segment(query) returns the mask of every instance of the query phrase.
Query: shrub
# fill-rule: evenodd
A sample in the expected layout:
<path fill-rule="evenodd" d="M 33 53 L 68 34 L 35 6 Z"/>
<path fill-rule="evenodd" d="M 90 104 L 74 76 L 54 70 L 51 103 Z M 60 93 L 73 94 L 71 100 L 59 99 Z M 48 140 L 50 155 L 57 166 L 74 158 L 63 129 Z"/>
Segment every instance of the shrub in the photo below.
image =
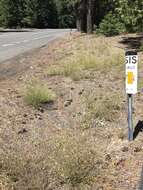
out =
<path fill-rule="evenodd" d="M 99 155 L 99 153 L 96 149 L 92 147 L 87 138 L 82 134 L 77 134 L 63 133 L 65 134 L 61 135 L 54 140 L 56 141 L 52 141 L 52 150 L 50 155 L 49 156 L 50 162 L 51 172 L 53 176 L 52 178 L 55 178 L 55 181 L 58 181 L 63 184 L 68 184 L 73 187 L 78 187 L 84 184 L 84 185 L 92 183 L 94 178 L 99 174 L 99 169 L 97 163 L 101 158 Z"/>
<path fill-rule="evenodd" d="M 47 103 L 55 100 L 55 94 L 52 90 L 48 89 L 49 88 L 45 85 L 34 82 L 31 82 L 31 83 L 27 85 L 25 93 L 24 101 L 25 99 L 25 102 L 29 105 L 33 105 L 31 106 L 37 107 L 41 104 L 43 103 Z"/>
<path fill-rule="evenodd" d="M 112 36 L 117 35 L 126 31 L 124 24 L 122 23 L 121 22 L 114 14 L 110 13 L 108 13 L 102 21 L 99 26 L 99 29 L 96 31 L 99 33 L 101 33 L 105 35 L 106 36 Z"/>

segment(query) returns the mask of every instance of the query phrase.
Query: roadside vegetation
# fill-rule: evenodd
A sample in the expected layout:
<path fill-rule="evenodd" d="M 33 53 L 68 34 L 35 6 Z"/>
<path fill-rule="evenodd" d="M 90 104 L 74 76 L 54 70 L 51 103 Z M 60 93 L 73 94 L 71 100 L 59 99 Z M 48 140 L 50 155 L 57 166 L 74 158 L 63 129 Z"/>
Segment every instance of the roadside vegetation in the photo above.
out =
<path fill-rule="evenodd" d="M 32 28 L 77 28 L 77 30 L 82 32 L 91 34 L 94 31 L 99 32 L 107 36 L 117 35 L 129 32 L 143 32 L 143 5 L 142 0 L 135 0 L 133 7 L 131 0 L 106 0 L 102 1 L 98 0 L 86 0 L 88 1 L 80 0 L 44 0 L 39 1 L 35 0 L 25 0 L 21 1 L 17 0 L 0 0 L 0 23 L 1 27 L 8 28 L 21 28 L 25 27 Z"/>
<path fill-rule="evenodd" d="M 121 39 L 116 37 L 108 38 L 96 35 L 79 35 L 77 33 L 67 37 L 63 41 L 55 42 L 55 44 L 47 48 L 43 48 L 39 54 L 35 55 L 31 62 L 26 60 L 33 67 L 20 76 L 8 82 L 8 87 L 6 87 L 6 82 L 2 84 L 1 90 L 3 107 L 0 111 L 1 130 L 2 138 L 0 136 L 1 144 L 4 147 L 0 151 L 0 189 L 7 190 L 49 190 L 53 189 L 58 190 L 96 190 L 100 189 L 107 190 L 126 190 L 127 186 L 134 188 L 138 186 L 138 172 L 142 164 L 142 152 L 141 145 L 143 140 L 138 138 L 130 144 L 127 141 L 127 131 L 126 98 L 124 92 L 124 51 L 119 47 Z M 138 107 L 134 116 L 137 121 L 142 112 L 141 96 L 137 95 L 136 104 Z M 142 79 L 139 84 L 142 85 Z M 133 176 L 130 175 L 134 171 Z M 127 180 L 124 180 L 125 176 Z"/>
<path fill-rule="evenodd" d="M 29 105 L 31 105 L 35 107 L 35 108 L 45 103 L 49 103 L 54 101 L 56 97 L 55 93 L 52 90 L 48 89 L 48 87 L 44 84 L 34 81 L 33 81 L 28 84 L 27 84 L 24 97 L 25 102 Z"/>
<path fill-rule="evenodd" d="M 70 56 L 64 60 L 63 60 L 56 66 L 54 65 L 48 68 L 47 74 L 50 76 L 54 76 L 59 75 L 67 77 L 69 77 L 74 80 L 79 80 L 90 76 L 87 75 L 87 71 L 92 71 L 109 72 L 116 67 L 121 69 L 121 65 L 123 62 L 123 57 L 124 59 L 123 51 L 117 48 L 111 46 L 109 42 L 104 40 L 106 38 L 102 37 L 95 37 L 91 36 L 89 37 L 84 39 L 84 37 L 80 40 L 77 41 L 71 51 L 71 56 Z M 78 48 L 78 44 L 80 44 L 80 48 Z"/>
<path fill-rule="evenodd" d="M 23 190 L 28 187 L 30 190 L 39 189 L 48 189 L 55 188 L 55 189 L 84 190 L 88 189 L 96 181 L 97 181 L 100 176 L 104 175 L 105 179 L 109 177 L 105 171 L 103 172 L 102 166 L 104 166 L 103 162 L 105 158 L 101 153 L 99 147 L 94 143 L 94 138 L 88 139 L 88 133 L 84 133 L 80 131 L 77 133 L 69 129 L 64 131 L 57 135 L 51 137 L 41 144 L 39 148 L 39 152 L 31 158 L 30 158 L 22 153 L 15 152 L 6 154 L 2 154 L 0 160 L 1 167 L 0 178 L 0 188 L 6 190 L 19 190 L 19 189 Z M 41 148 L 42 150 L 44 145 L 44 152 L 40 151 Z"/>
<path fill-rule="evenodd" d="M 112 94 L 108 93 L 108 94 L 103 91 L 104 92 L 99 92 L 99 94 L 94 95 L 94 93 L 87 94 L 87 97 L 85 97 L 85 101 L 87 108 L 85 117 L 81 125 L 81 128 L 86 129 L 96 127 L 105 127 L 105 125 L 109 122 L 114 122 L 121 117 L 121 111 L 123 111 L 122 98 L 119 94 Z"/>
<path fill-rule="evenodd" d="M 136 94 L 135 104 L 133 109 L 134 119 L 138 134 L 134 142 L 128 143 L 127 138 L 127 119 L 126 96 L 124 90 L 125 79 L 124 66 L 124 53 L 123 49 L 127 48 L 139 50 L 141 56 L 139 89 L 142 91 L 143 82 L 142 77 L 143 70 L 142 65 L 142 53 L 143 49 L 142 40 L 142 35 L 133 35 L 128 33 L 143 33 L 143 0 L 106 0 L 102 1 L 98 0 L 7 0 L 0 0 L 0 23 L 2 32 L 5 32 L 4 28 L 14 28 L 19 29 L 24 27 L 31 28 L 75 28 L 85 34 L 73 33 L 72 32 L 60 41 L 54 42 L 47 47 L 43 47 L 33 56 L 30 55 L 14 60 L 14 70 L 17 66 L 22 68 L 22 64 L 28 67 L 17 75 L 11 75 L 11 78 L 0 82 L 0 190 L 127 190 L 125 189 L 133 190 L 138 189 L 140 171 L 143 165 L 142 152 L 143 154 L 141 129 L 143 128 L 143 121 L 139 121 L 143 118 L 142 107 L 143 99 L 141 93 Z M 9 70 L 5 64 L 6 69 L 4 73 L 7 77 Z M 139 130 L 137 123 L 141 123 Z M 85 33 L 92 34 L 87 36 Z"/>

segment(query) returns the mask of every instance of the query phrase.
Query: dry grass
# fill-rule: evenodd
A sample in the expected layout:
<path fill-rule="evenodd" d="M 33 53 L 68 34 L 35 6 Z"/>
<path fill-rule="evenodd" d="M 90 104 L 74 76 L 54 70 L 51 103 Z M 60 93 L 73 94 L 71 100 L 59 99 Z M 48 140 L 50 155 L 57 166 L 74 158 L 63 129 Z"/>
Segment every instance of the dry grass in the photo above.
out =
<path fill-rule="evenodd" d="M 143 81 L 140 77 L 138 84 L 138 90 L 140 91 L 143 87 Z"/>
<path fill-rule="evenodd" d="M 124 56 L 123 51 L 114 47 L 111 47 L 109 43 L 101 37 L 91 37 L 93 38 L 87 37 L 83 38 L 76 42 L 74 42 L 72 51 L 71 56 L 62 60 L 62 63 L 58 63 L 58 66 L 52 66 L 47 70 L 48 75 L 52 76 L 57 75 L 61 75 L 66 77 L 70 77 L 74 80 L 78 80 L 82 78 L 84 78 L 84 71 L 89 70 L 99 70 L 103 72 L 109 72 L 113 66 L 120 67 L 123 62 L 124 58 Z"/>
<path fill-rule="evenodd" d="M 58 179 L 64 184 L 68 184 L 72 186 L 72 187 L 76 187 L 78 186 L 92 183 L 95 177 L 99 174 L 99 170 L 97 162 L 101 158 L 99 153 L 88 141 L 87 137 L 81 134 L 69 134 L 65 132 L 64 135 L 60 136 L 54 140 L 52 154 L 50 154 L 50 166 L 52 166 L 51 170 L 54 175 L 56 179 Z"/>
<path fill-rule="evenodd" d="M 106 93 L 106 97 L 104 93 L 99 94 L 101 95 L 95 97 L 93 94 L 88 95 L 85 99 L 87 106 L 87 112 L 83 121 L 82 125 L 81 125 L 83 129 L 89 128 L 95 126 L 100 126 L 104 127 L 106 122 L 113 122 L 117 120 L 117 118 L 119 118 L 122 107 L 121 100 L 121 96 L 117 94 L 114 94 Z"/>
<path fill-rule="evenodd" d="M 37 107 L 41 104 L 50 102 L 55 100 L 56 95 L 55 94 L 52 90 L 48 89 L 48 87 L 46 85 L 38 83 L 40 82 L 30 82 L 26 87 L 24 99 L 25 101 L 28 105 L 33 105 L 31 106 Z"/>
<path fill-rule="evenodd" d="M 25 190 L 25 187 L 30 190 L 49 189 L 60 189 L 63 185 L 63 190 L 65 185 L 69 187 L 69 189 L 74 190 L 75 188 L 80 189 L 84 189 L 84 186 L 93 184 L 97 177 L 100 173 L 102 160 L 101 154 L 97 147 L 93 142 L 89 140 L 88 134 L 85 134 L 81 132 L 78 133 L 73 131 L 66 130 L 57 135 L 51 137 L 50 140 L 45 139 L 45 141 L 40 146 L 40 150 L 37 155 L 30 158 L 22 153 L 16 152 L 9 154 L 1 155 L 0 161 L 1 167 L 1 171 L 0 176 L 5 174 L 7 180 L 8 178 L 14 188 L 8 189 L 8 184 L 6 180 L 4 182 L 2 187 L 6 188 L 3 190 Z M 0 178 L 1 182 L 4 178 Z"/>
<path fill-rule="evenodd" d="M 7 176 L 3 174 L 0 174 L 0 190 L 14 190 L 13 186 L 12 186 L 11 182 Z"/>
<path fill-rule="evenodd" d="M 9 127 L 8 132 L 3 136 L 4 140 L 2 143 L 6 149 L 5 154 L 0 156 L 0 189 L 5 190 L 73 190 L 108 189 L 113 190 L 122 188 L 126 181 L 122 182 L 120 175 L 126 169 L 122 162 L 120 147 L 121 140 L 127 139 L 124 132 L 112 128 L 117 122 L 122 110 L 122 98 L 118 94 L 121 89 L 118 83 L 114 83 L 113 72 L 116 77 L 123 61 L 123 52 L 118 49 L 111 47 L 107 40 L 102 38 L 88 37 L 83 37 L 77 41 L 72 42 L 73 46 L 73 50 L 57 65 L 57 63 L 49 68 L 49 75 L 60 75 L 70 77 L 74 80 L 78 80 L 85 77 L 85 73 L 94 74 L 94 81 L 82 81 L 74 85 L 74 82 L 68 80 L 65 82 L 56 78 L 56 83 L 58 84 L 55 88 L 61 92 L 61 104 L 57 110 L 44 110 L 40 115 L 44 118 L 41 122 L 34 115 L 40 112 L 33 109 L 29 106 L 22 110 L 18 108 L 15 113 L 12 119 L 8 119 L 8 114 L 3 123 L 4 124 L 8 121 L 5 127 Z M 55 100 L 55 93 L 47 88 L 47 86 L 35 81 L 26 85 L 25 98 L 25 102 L 36 107 L 43 103 Z M 74 127 L 75 119 L 79 120 L 79 115 L 85 118 L 82 125 L 85 128 L 89 130 L 84 130 L 77 126 Z M 63 119 L 67 119 L 67 122 L 71 122 L 71 128 L 60 128 L 56 123 L 63 122 Z M 61 106 L 70 94 L 74 103 L 68 107 Z M 112 87 L 117 84 L 120 90 L 115 89 L 110 92 L 110 87 L 112 81 Z M 17 133 L 19 129 L 26 129 L 27 133 Z M 46 78 L 51 85 L 55 78 Z M 71 120 L 68 116 L 73 114 L 76 111 L 75 117 Z M 112 71 L 108 74 L 111 78 L 104 77 L 104 73 Z M 10 145 L 11 140 L 6 141 L 9 137 L 14 139 Z M 86 96 L 85 103 L 80 100 Z M 79 106 L 80 109 L 74 110 L 75 106 Z M 98 87 L 101 83 L 103 78 L 103 83 L 102 87 Z M 27 120 L 24 115 L 28 112 Z M 15 105 L 19 101 L 15 98 Z M 20 123 L 26 120 L 27 124 Z M 101 127 L 90 128 L 94 126 L 103 126 Z M 80 90 L 83 89 L 82 96 Z M 120 164 L 116 167 L 116 162 Z M 14 118 L 17 113 L 18 117 Z M 71 93 L 76 94 L 71 96 Z M 87 112 L 85 112 L 86 108 L 87 105 Z M 8 151 L 7 146 L 10 147 Z M 119 125 L 123 124 L 119 122 Z"/>

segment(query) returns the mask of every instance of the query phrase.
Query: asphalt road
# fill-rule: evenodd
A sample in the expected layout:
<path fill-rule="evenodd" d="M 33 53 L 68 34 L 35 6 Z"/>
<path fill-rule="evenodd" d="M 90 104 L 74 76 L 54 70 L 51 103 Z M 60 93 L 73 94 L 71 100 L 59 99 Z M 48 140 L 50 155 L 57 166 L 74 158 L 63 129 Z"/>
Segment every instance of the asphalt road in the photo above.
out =
<path fill-rule="evenodd" d="M 51 41 L 57 38 L 64 36 L 65 34 L 70 32 L 70 30 L 68 29 L 36 29 L 34 30 L 30 30 L 18 32 L 14 31 L 2 32 L 0 32 L 0 62 L 2 62 L 14 57 L 18 55 L 43 46 L 48 44 Z"/>

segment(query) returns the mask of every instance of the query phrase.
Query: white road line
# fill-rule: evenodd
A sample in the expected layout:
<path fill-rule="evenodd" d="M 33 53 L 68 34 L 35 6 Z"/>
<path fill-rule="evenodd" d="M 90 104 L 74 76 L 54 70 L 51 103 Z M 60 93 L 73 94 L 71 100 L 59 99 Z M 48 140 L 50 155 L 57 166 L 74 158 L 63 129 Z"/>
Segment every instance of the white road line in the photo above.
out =
<path fill-rule="evenodd" d="M 17 42 L 13 42 L 16 44 L 20 44 L 22 42 L 19 41 Z"/>
<path fill-rule="evenodd" d="M 3 44 L 2 47 L 14 46 L 16 44 Z"/>
<path fill-rule="evenodd" d="M 0 45 L 3 47 L 6 47 L 13 46 L 24 43 L 27 43 L 33 41 L 42 39 L 47 38 L 52 36 L 54 35 L 49 34 L 51 35 L 47 34 L 49 35 L 45 35 L 38 37 L 33 38 L 29 40 L 24 40 L 11 43 L 7 44 Z M 59 34 L 59 36 L 60 36 L 60 35 Z"/>
<path fill-rule="evenodd" d="M 30 42 L 30 40 L 23 40 L 22 43 L 26 43 Z"/>
<path fill-rule="evenodd" d="M 45 35 L 43 36 L 34 38 L 31 40 L 37 40 L 42 39 L 53 36 L 54 35 Z"/>

